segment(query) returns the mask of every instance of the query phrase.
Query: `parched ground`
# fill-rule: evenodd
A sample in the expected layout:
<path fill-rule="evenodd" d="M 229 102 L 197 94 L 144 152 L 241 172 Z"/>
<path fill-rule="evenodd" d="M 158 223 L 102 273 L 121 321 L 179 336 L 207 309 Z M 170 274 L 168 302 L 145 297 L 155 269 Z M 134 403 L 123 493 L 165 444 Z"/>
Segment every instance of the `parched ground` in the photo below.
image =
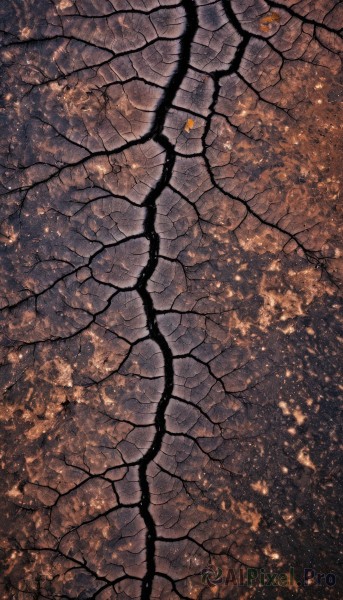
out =
<path fill-rule="evenodd" d="M 342 144 L 340 130 L 343 81 L 339 62 L 343 5 L 337 0 L 146 0 L 3 0 L 0 5 L 1 71 L 0 121 L 1 359 L 0 379 L 4 397 L 1 409 L 1 600 L 122 600 L 343 598 L 338 536 L 342 494 L 339 485 L 341 326 L 340 302 L 342 217 L 339 201 Z M 226 579 L 250 566 L 274 573 L 296 572 L 283 586 L 238 586 Z M 329 579 L 303 587 L 303 568 L 336 576 L 336 585 Z"/>

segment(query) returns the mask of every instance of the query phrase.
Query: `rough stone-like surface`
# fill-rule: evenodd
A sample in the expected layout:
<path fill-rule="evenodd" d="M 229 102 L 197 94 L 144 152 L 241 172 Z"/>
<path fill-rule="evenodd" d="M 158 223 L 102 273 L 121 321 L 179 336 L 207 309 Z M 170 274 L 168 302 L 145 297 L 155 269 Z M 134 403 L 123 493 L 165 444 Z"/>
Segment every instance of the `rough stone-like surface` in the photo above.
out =
<path fill-rule="evenodd" d="M 1 384 L 2 391 L 1 599 L 6 600 L 128 600 L 340 598 L 343 593 L 339 572 L 339 380 L 342 356 L 339 352 L 342 218 L 339 203 L 341 74 L 340 67 L 342 4 L 336 0 L 140 0 L 6 0 L 0 3 L 1 120 L 0 161 Z M 294 565 L 296 580 L 281 587 L 237 587 L 225 579 L 230 569 L 264 568 L 266 572 L 287 572 Z M 303 568 L 336 574 L 336 585 L 303 586 Z"/>

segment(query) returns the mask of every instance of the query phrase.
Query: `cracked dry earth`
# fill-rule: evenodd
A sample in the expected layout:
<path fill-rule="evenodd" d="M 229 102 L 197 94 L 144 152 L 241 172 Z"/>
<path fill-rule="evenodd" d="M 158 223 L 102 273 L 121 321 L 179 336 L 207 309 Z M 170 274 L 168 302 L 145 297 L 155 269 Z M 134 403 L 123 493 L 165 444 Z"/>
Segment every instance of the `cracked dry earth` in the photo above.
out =
<path fill-rule="evenodd" d="M 343 593 L 339 577 L 339 370 L 339 284 L 341 277 L 339 183 L 341 74 L 340 69 L 342 6 L 335 0 L 163 0 L 24 0 L 8 0 L 0 3 L 2 80 L 0 106 L 1 136 L 1 380 L 2 390 L 1 599 L 62 599 L 133 600 L 163 599 L 340 598 Z M 216 571 L 261 566 L 267 571 L 287 572 L 294 565 L 296 580 L 282 588 L 238 587 L 231 583 L 209 586 L 200 573 L 211 563 Z M 304 587 L 300 576 L 305 566 L 337 575 L 336 585 Z"/>

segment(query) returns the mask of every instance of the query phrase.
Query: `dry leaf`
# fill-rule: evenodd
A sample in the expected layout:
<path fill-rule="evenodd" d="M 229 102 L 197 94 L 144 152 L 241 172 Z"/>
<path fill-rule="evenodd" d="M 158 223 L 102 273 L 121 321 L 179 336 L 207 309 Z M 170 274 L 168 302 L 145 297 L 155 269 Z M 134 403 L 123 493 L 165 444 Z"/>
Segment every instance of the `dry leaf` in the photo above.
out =
<path fill-rule="evenodd" d="M 280 21 L 280 16 L 279 14 L 275 12 L 271 12 L 263 17 L 259 20 L 259 26 L 260 30 L 264 32 L 268 32 L 269 30 L 269 24 Z"/>
<path fill-rule="evenodd" d="M 184 127 L 184 131 L 188 133 L 190 132 L 190 131 L 194 126 L 194 120 L 192 118 L 188 118 L 186 122 Z"/>

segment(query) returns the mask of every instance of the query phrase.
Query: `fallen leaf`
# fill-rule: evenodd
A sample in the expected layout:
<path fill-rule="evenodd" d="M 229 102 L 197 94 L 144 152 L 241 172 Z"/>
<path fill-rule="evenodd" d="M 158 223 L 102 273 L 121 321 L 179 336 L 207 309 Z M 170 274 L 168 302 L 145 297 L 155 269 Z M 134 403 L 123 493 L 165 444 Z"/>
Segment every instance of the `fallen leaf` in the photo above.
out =
<path fill-rule="evenodd" d="M 188 118 L 184 127 L 184 131 L 188 133 L 190 132 L 190 131 L 194 126 L 194 120 L 191 118 Z"/>
<path fill-rule="evenodd" d="M 269 24 L 280 21 L 280 16 L 279 14 L 275 12 L 271 12 L 263 17 L 259 20 L 259 27 L 261 31 L 268 32 L 269 30 Z"/>

